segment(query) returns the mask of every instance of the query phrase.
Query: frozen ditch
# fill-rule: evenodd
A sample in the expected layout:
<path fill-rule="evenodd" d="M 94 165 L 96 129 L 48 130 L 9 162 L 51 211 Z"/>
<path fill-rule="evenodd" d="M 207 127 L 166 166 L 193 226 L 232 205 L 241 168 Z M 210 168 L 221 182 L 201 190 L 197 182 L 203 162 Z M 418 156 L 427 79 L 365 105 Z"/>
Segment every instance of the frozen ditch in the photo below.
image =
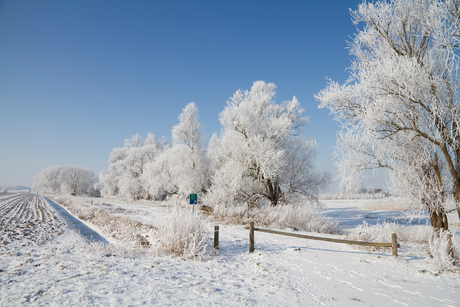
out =
<path fill-rule="evenodd" d="M 81 235 L 91 241 L 96 242 L 100 242 L 108 244 L 108 241 L 98 233 L 89 227 L 77 218 L 74 216 L 61 206 L 53 201 L 47 198 L 45 198 L 48 203 L 62 216 L 66 218 L 69 223 L 77 230 L 79 231 Z"/>

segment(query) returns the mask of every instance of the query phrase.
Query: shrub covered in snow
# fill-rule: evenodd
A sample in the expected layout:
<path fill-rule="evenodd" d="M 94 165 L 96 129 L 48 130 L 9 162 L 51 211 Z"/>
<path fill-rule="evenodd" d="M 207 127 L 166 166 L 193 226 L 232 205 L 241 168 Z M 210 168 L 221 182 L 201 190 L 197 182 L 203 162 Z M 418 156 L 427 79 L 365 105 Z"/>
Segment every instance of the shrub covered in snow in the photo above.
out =
<path fill-rule="evenodd" d="M 157 235 L 159 252 L 175 254 L 187 258 L 199 258 L 204 255 L 210 236 L 209 225 L 202 219 L 198 213 L 182 208 L 179 206 L 175 206 L 170 209 L 169 218 L 164 221 L 158 228 Z"/>
<path fill-rule="evenodd" d="M 437 232 L 433 232 L 429 238 L 428 242 L 429 244 L 429 256 L 431 257 L 431 261 L 437 268 L 439 272 L 451 270 L 454 268 L 454 263 L 455 259 L 452 257 L 460 257 L 459 251 L 460 253 L 459 245 L 460 243 L 456 237 L 456 236 L 451 237 L 451 243 L 452 253 L 448 252 L 448 246 L 449 242 L 448 237 L 449 231 L 439 231 Z"/>

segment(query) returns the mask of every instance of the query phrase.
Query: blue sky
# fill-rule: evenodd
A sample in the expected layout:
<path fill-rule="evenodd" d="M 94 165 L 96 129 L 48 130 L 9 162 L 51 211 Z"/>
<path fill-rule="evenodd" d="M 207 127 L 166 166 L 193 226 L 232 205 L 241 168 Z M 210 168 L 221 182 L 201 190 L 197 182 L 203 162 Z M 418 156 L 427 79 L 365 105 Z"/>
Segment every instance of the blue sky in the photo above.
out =
<path fill-rule="evenodd" d="M 296 96 L 310 118 L 310 123 L 303 136 L 315 138 L 319 144 L 317 166 L 335 172 L 332 159 L 338 125 L 325 109 L 318 109 L 318 103 L 313 96 L 327 85 L 326 77 L 344 83 L 351 59 L 345 47 L 357 31 L 351 20 L 349 9 L 356 9 L 360 1 L 47 1 L 18 1 L 2 0 L 0 4 L 0 185 L 31 185 L 34 177 L 44 168 L 57 164 L 70 164 L 92 169 L 96 175 L 107 168 L 111 149 L 123 146 L 124 140 L 137 133 L 144 137 L 150 132 L 170 139 L 171 129 L 178 121 L 178 116 L 188 102 L 196 102 L 208 137 L 220 131 L 219 115 L 228 99 L 237 89 L 249 89 L 254 81 L 261 80 L 277 84 L 278 103 Z M 364 183 L 381 187 L 382 177 Z"/>

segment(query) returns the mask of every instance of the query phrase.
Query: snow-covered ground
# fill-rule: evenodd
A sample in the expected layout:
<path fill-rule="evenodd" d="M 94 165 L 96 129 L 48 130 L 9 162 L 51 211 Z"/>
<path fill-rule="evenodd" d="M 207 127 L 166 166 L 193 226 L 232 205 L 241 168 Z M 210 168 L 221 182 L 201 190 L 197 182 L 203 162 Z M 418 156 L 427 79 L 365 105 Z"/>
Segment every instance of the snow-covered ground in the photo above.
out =
<path fill-rule="evenodd" d="M 128 251 L 116 245 L 115 239 L 105 238 L 113 244 L 106 245 L 89 242 L 77 233 L 68 221 L 62 220 L 62 233 L 40 245 L 28 242 L 0 245 L 0 306 L 29 305 L 77 305 L 81 306 L 168 305 L 203 306 L 208 305 L 311 306 L 460 306 L 460 277 L 458 272 L 437 273 L 436 266 L 427 259 L 423 248 L 401 246 L 398 258 L 392 258 L 390 249 L 372 252 L 343 244 L 307 240 L 264 233 L 255 232 L 255 253 L 248 253 L 248 231 L 241 225 L 220 225 L 219 251 L 210 251 L 201 261 L 166 255 L 156 255 L 139 249 Z M 148 202 L 131 203 L 105 199 L 75 198 L 75 203 L 79 202 L 112 212 L 154 226 L 167 216 L 167 208 L 158 203 Z M 363 209 L 364 200 L 356 201 L 325 201 L 327 215 L 337 219 L 343 229 L 350 231 L 364 220 L 388 219 L 384 212 Z M 392 220 L 398 220 L 397 212 L 388 212 Z M 47 209 L 58 216 L 51 205 Z M 105 230 L 91 227 L 97 231 Z"/>

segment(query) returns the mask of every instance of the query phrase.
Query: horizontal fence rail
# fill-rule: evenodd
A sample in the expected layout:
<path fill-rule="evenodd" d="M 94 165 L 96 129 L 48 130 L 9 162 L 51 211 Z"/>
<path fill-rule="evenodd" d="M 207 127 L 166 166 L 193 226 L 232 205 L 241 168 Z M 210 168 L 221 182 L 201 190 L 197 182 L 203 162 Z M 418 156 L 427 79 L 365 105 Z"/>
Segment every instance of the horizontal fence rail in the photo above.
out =
<path fill-rule="evenodd" d="M 392 243 L 384 243 L 370 242 L 349 240 L 341 239 L 337 239 L 313 236 L 300 234 L 290 233 L 279 231 L 254 227 L 253 221 L 252 223 L 251 221 L 250 226 L 245 228 L 250 230 L 249 238 L 250 236 L 250 246 L 249 251 L 252 252 L 254 251 L 254 231 L 256 231 L 287 236 L 295 237 L 312 240 L 326 241 L 328 242 L 349 244 L 365 246 L 386 247 L 392 247 L 392 256 L 397 256 L 397 249 L 401 245 L 397 243 L 396 234 L 392 234 Z"/>

